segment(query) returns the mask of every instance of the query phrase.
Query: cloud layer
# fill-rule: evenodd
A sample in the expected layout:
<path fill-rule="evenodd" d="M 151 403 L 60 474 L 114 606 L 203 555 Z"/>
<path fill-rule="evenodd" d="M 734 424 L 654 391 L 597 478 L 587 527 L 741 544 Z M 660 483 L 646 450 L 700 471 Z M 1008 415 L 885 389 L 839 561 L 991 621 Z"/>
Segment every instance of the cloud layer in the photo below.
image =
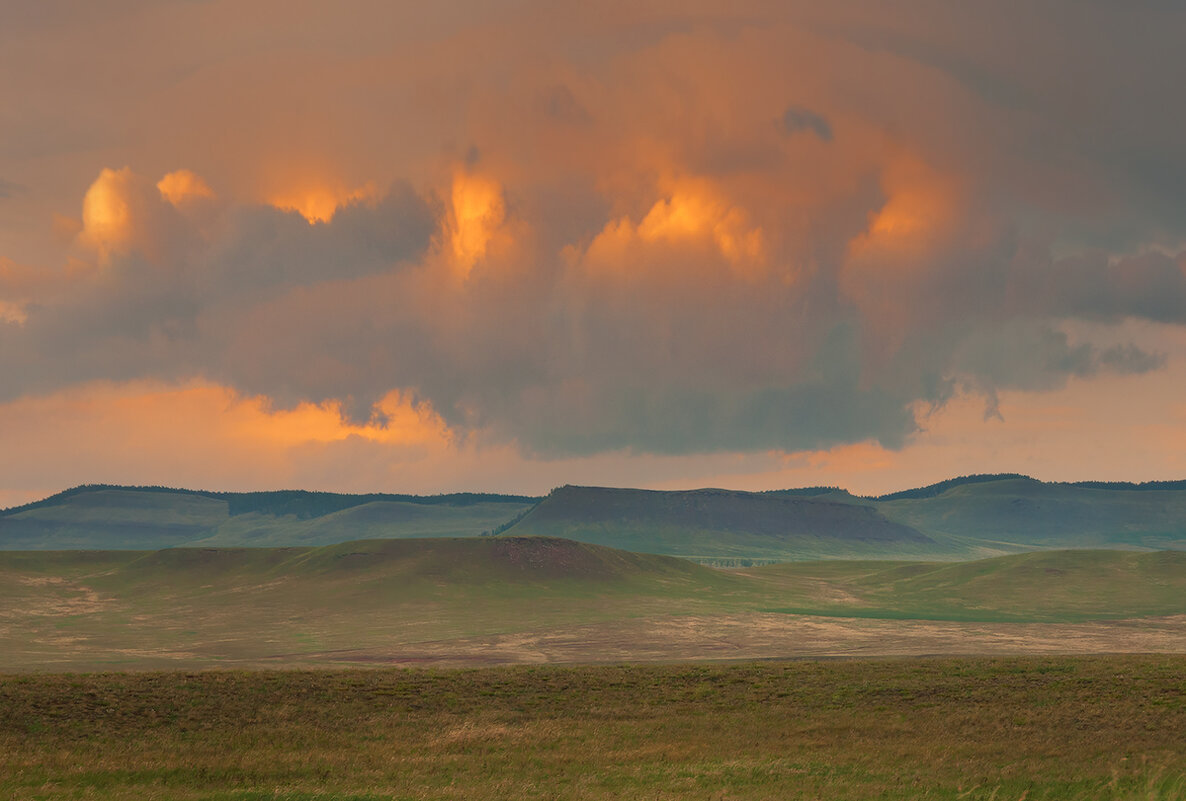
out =
<path fill-rule="evenodd" d="M 79 25 L 50 26 L 31 7 L 0 66 L 11 97 L 59 97 L 75 118 L 61 126 L 52 105 L 32 103 L 27 121 L 0 129 L 0 205 L 56 211 L 56 238 L 36 241 L 0 225 L 0 244 L 22 242 L 0 266 L 0 403 L 96 381 L 204 381 L 288 410 L 307 403 L 340 410 L 349 425 L 383 426 L 392 391 L 457 436 L 554 458 L 625 450 L 653 454 L 815 450 L 868 441 L 899 449 L 920 431 L 920 416 L 962 394 L 980 396 L 986 416 L 1007 415 L 1000 393 L 1056 390 L 1072 380 L 1166 370 L 1167 353 L 1126 336 L 1126 320 L 1186 326 L 1185 112 L 1177 97 L 1186 19 L 1176 7 L 1004 3 L 958 11 L 929 3 L 753 4 L 731 12 L 705 4 L 641 11 L 614 4 L 578 10 L 528 4 L 498 19 L 428 12 L 415 20 L 361 1 L 335 14 L 284 5 L 284 17 L 254 16 L 227 41 L 217 37 L 231 4 L 128 5 L 97 32 L 132 34 L 127 50 L 100 49 Z M 81 97 L 93 81 L 116 80 L 93 104 Z M 40 66 L 18 79 L 10 63 L 24 56 Z"/>

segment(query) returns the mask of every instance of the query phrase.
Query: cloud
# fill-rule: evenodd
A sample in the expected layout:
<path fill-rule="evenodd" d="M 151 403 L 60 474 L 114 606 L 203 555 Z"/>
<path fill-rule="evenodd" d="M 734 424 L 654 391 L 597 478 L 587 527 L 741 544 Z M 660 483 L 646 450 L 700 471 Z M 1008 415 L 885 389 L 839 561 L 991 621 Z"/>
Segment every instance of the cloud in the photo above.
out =
<path fill-rule="evenodd" d="M 781 127 L 789 136 L 799 132 L 807 132 L 815 134 L 821 141 L 830 142 L 833 137 L 832 127 L 824 117 L 808 109 L 797 106 L 790 106 L 784 112 L 781 118 Z"/>
<path fill-rule="evenodd" d="M 1131 154 L 1153 153 L 1171 177 L 1186 169 L 1180 105 L 1168 88 L 1180 50 L 1161 29 L 1149 34 L 1166 55 L 1166 76 L 1139 63 L 1145 48 L 1126 15 L 1095 6 L 1065 32 L 1065 5 L 980 7 L 961 15 L 903 14 L 855 1 L 836 8 L 794 3 L 729 12 L 656 7 L 603 15 L 597 9 L 507 12 L 505 18 L 399 20 L 381 13 L 367 31 L 320 11 L 295 12 L 273 27 L 253 25 L 214 52 L 198 35 L 141 54 L 160 70 L 133 70 L 107 54 L 93 54 L 95 74 L 70 68 L 80 56 L 57 50 L 44 75 L 122 76 L 107 105 L 78 103 L 77 126 L 139 133 L 54 155 L 72 187 L 56 210 L 83 218 L 70 247 L 45 253 L 45 268 L 0 271 L 0 396 L 8 400 L 97 381 L 207 381 L 288 411 L 309 403 L 365 427 L 391 392 L 431 408 L 445 430 L 473 441 L 553 457 L 627 451 L 664 454 L 813 449 L 870 441 L 895 449 L 919 436 L 922 414 L 971 393 L 996 412 L 998 399 L 1172 367 L 1157 346 L 1123 339 L 1130 320 L 1186 325 L 1186 218 L 1165 209 L 1166 186 Z M 214 4 L 161 10 L 173 30 L 224 31 L 226 8 Z M 26 149 L 0 154 L 5 175 L 11 163 L 29 169 Z M 82 90 L 65 81 L 42 86 L 49 97 Z M 49 125 L 49 111 L 33 103 L 28 126 Z M 425 42 L 393 48 L 393 31 Z M 162 22 L 127 11 L 148 32 Z M 55 36 L 38 25 L 30 48 Z M 20 97 L 40 96 L 32 76 Z"/>
<path fill-rule="evenodd" d="M 583 125 L 591 122 L 590 114 L 577 99 L 569 87 L 563 84 L 555 84 L 544 89 L 539 95 L 538 102 L 540 107 L 546 115 L 560 122 L 570 125 Z"/>
<path fill-rule="evenodd" d="M 17 183 L 0 178 L 0 200 L 10 198 L 27 192 L 27 188 Z"/>

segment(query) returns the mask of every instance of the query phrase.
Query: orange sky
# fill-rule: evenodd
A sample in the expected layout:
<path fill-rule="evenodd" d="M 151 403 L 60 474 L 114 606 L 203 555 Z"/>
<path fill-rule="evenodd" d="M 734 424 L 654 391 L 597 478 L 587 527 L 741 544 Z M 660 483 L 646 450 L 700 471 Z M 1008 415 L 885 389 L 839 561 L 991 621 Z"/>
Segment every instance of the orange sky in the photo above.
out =
<path fill-rule="evenodd" d="M 440 4 L 427 9 L 362 0 L 328 6 L 299 2 L 116 3 L 104 10 L 68 0 L 18 6 L 0 36 L 0 439 L 9 458 L 0 470 L 0 507 L 83 482 L 415 492 L 471 489 L 540 492 L 564 483 L 763 488 L 831 483 L 878 493 L 972 472 L 1017 471 L 1048 479 L 1180 479 L 1186 378 L 1186 149 L 1178 91 L 1186 13 L 1160 3 L 1124 10 L 1057 2 L 939 10 L 925 2 L 585 4 Z"/>

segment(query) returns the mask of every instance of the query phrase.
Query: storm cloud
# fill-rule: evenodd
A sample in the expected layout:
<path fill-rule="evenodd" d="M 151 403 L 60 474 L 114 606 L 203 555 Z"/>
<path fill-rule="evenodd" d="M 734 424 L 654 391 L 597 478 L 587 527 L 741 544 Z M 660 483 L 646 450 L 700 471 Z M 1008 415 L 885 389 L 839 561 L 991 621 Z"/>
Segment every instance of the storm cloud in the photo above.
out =
<path fill-rule="evenodd" d="M 1134 319 L 1186 326 L 1186 219 L 1172 202 L 1186 168 L 1182 108 L 1172 76 L 1186 70 L 1183 14 L 1167 3 L 1132 9 L 1071 5 L 995 4 L 956 14 L 924 14 L 927 4 L 847 4 L 828 12 L 812 4 L 754 4 L 737 12 L 616 10 L 613 22 L 579 10 L 520 11 L 497 23 L 428 16 L 418 22 L 435 46 L 409 53 L 342 16 L 315 48 L 285 23 L 262 50 L 232 49 L 221 57 L 200 34 L 171 54 L 145 42 L 132 49 L 173 69 L 168 85 L 137 75 L 79 115 L 119 141 L 88 154 L 73 143 L 55 155 L 76 182 L 57 213 L 77 220 L 76 232 L 44 246 L 39 265 L 8 261 L 0 276 L 0 402 L 89 381 L 206 380 L 271 399 L 278 409 L 333 400 L 353 422 L 383 417 L 376 405 L 394 389 L 433 410 L 451 430 L 541 455 L 807 450 L 870 440 L 897 449 L 919 429 L 919 409 L 942 407 L 959 390 L 980 394 L 991 417 L 1002 390 L 1054 390 L 1072 379 L 1163 370 L 1167 357 L 1123 339 L 1121 323 Z M 187 22 L 194 31 L 214 31 L 230 11 L 216 2 L 128 12 L 146 32 Z M 3 79 L 19 96 L 70 91 L 64 78 L 84 59 L 50 49 L 41 78 Z M 0 172 L 25 177 L 35 157 L 14 149 L 0 155 Z M 88 48 L 80 31 L 48 31 L 40 21 L 21 53 L 51 34 Z M 125 56 L 91 51 L 103 74 L 126 75 Z M 361 2 L 381 27 L 406 23 Z M 1085 339 L 1073 323 L 1099 323 Z M 28 125 L 53 123 L 43 108 Z M 263 42 L 262 23 L 244 39 Z"/>

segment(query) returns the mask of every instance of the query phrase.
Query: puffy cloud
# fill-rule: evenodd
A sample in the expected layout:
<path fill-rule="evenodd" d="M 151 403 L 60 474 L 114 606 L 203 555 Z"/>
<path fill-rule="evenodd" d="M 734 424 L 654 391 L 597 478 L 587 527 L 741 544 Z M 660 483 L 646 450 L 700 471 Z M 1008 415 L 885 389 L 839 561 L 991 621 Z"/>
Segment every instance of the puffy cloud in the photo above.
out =
<path fill-rule="evenodd" d="M 177 173 L 166 175 L 156 187 L 127 167 L 120 169 L 104 168 L 86 192 L 82 203 L 82 230 L 79 237 L 84 244 L 94 249 L 103 263 L 109 262 L 114 257 L 134 253 L 157 263 L 171 262 L 179 257 L 190 233 L 176 207 L 182 199 Z"/>
<path fill-rule="evenodd" d="M 215 200 L 215 195 L 213 191 L 200 176 L 187 169 L 179 169 L 165 175 L 157 182 L 156 186 L 163 198 L 176 207 L 182 208 L 192 204 Z"/>

